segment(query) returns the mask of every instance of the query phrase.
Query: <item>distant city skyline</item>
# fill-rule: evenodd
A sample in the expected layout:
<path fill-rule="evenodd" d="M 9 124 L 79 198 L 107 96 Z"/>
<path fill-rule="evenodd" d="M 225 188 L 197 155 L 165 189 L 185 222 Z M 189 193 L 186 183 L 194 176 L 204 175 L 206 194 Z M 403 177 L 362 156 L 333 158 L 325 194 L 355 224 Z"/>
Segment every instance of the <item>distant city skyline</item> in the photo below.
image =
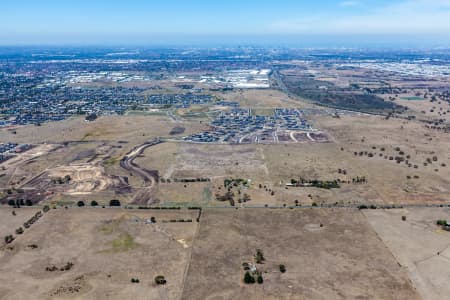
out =
<path fill-rule="evenodd" d="M 26 0 L 5 0 L 0 11 L 0 45 L 32 45 L 65 44 L 70 45 L 135 44 L 143 45 L 186 44 L 271 44 L 305 46 L 319 46 L 396 45 L 415 46 L 428 45 L 446 47 L 450 46 L 450 0 L 350 0 L 297 1 L 291 0 L 272 1 L 266 0 L 230 1 L 178 0 L 153 1 L 137 0 L 120 1 L 114 0 L 85 0 L 67 1 L 45 0 L 36 1 Z"/>

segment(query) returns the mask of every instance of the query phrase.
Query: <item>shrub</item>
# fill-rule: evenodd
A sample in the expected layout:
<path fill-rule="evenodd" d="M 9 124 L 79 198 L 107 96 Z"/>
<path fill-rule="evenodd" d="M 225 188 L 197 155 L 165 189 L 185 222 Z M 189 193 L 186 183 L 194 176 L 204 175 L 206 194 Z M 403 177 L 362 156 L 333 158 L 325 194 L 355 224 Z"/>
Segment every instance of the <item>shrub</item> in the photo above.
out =
<path fill-rule="evenodd" d="M 141 281 L 137 278 L 132 278 L 131 281 L 133 283 L 138 283 Z"/>
<path fill-rule="evenodd" d="M 279 265 L 279 269 L 281 273 L 285 273 L 286 272 L 286 268 L 285 265 Z"/>
<path fill-rule="evenodd" d="M 250 273 L 250 272 L 247 271 L 244 276 L 244 283 L 248 284 L 252 284 L 255 283 L 255 279 L 254 278 Z"/>
<path fill-rule="evenodd" d="M 263 278 L 261 274 L 260 273 L 257 277 L 257 282 L 258 284 L 262 284 L 263 282 Z"/>
<path fill-rule="evenodd" d="M 22 227 L 18 227 L 20 228 L 17 228 L 15 232 L 17 233 L 15 234 L 23 234 L 24 231 Z"/>
<path fill-rule="evenodd" d="M 50 209 L 51 208 L 47 205 L 46 204 L 43 208 L 43 212 L 45 213 L 49 211 Z"/>
<path fill-rule="evenodd" d="M 155 283 L 158 285 L 163 285 L 167 283 L 167 282 L 164 276 L 160 275 L 159 275 L 155 277 Z"/>
<path fill-rule="evenodd" d="M 11 235 L 6 235 L 8 236 L 5 236 L 4 240 L 6 244 L 7 244 L 11 243 L 14 239 L 15 238 Z"/>
<path fill-rule="evenodd" d="M 83 201 L 78 201 L 77 204 L 78 207 L 82 207 L 86 205 L 85 204 Z"/>
<path fill-rule="evenodd" d="M 94 200 L 92 201 L 91 202 L 91 206 L 93 207 L 98 206 L 98 202 Z"/>
<path fill-rule="evenodd" d="M 111 199 L 109 205 L 112 206 L 117 206 L 117 207 L 121 206 L 121 204 L 119 200 L 113 199 Z"/>
<path fill-rule="evenodd" d="M 260 264 L 265 261 L 265 259 L 263 253 L 261 249 L 257 249 L 256 253 L 255 258 L 256 263 Z"/>
<path fill-rule="evenodd" d="M 446 226 L 447 225 L 447 221 L 445 220 L 438 220 L 437 223 L 437 225 L 442 226 Z"/>

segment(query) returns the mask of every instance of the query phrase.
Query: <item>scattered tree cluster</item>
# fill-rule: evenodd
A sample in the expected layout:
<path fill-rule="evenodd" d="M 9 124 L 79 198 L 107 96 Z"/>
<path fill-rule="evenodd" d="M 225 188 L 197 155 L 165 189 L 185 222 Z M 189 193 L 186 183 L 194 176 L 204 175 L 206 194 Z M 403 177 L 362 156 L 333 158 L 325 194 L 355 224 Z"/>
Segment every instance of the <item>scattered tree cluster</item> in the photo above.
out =
<path fill-rule="evenodd" d="M 160 275 L 159 275 L 154 278 L 156 279 L 154 279 L 156 284 L 159 285 L 165 285 L 167 282 L 164 276 Z"/>
<path fill-rule="evenodd" d="M 67 271 L 71 270 L 74 265 L 72 262 L 67 262 L 65 265 L 58 268 L 57 266 L 53 265 L 49 267 L 46 267 L 46 271 L 50 272 L 59 271 Z"/>
<path fill-rule="evenodd" d="M 318 188 L 327 189 L 340 188 L 340 183 L 339 185 L 340 180 L 326 181 L 314 179 L 315 180 L 306 180 L 302 178 L 299 180 L 291 179 L 291 184 L 298 187 L 314 187 Z"/>
<path fill-rule="evenodd" d="M 63 177 L 58 177 L 53 179 L 52 182 L 54 184 L 65 184 L 70 182 L 72 178 L 71 177 L 70 175 L 67 175 Z"/>
<path fill-rule="evenodd" d="M 166 178 L 168 179 L 162 178 L 161 177 L 161 182 L 164 183 L 178 182 L 185 183 L 205 182 L 211 182 L 211 179 L 209 178 L 176 178 L 172 179 Z"/>
<path fill-rule="evenodd" d="M 42 215 L 43 215 L 41 211 L 37 211 L 39 212 L 36 212 L 36 214 L 24 223 L 24 227 L 27 228 L 31 227 L 31 225 L 33 225 L 38 219 L 42 217 Z"/>

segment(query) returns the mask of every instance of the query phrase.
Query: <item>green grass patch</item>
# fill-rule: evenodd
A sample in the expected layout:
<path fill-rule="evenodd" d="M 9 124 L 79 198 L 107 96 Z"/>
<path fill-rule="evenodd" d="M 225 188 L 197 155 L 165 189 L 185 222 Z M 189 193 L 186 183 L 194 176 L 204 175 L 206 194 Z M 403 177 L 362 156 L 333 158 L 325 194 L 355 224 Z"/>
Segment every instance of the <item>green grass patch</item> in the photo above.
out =
<path fill-rule="evenodd" d="M 126 233 L 121 233 L 117 238 L 112 241 L 112 250 L 115 252 L 121 252 L 131 250 L 137 247 L 138 245 L 134 240 L 134 239 L 130 234 Z"/>
<path fill-rule="evenodd" d="M 104 234 L 112 234 L 114 231 L 114 226 L 115 228 L 114 224 L 110 223 L 106 224 L 105 224 L 100 227 L 100 232 L 102 232 Z"/>
<path fill-rule="evenodd" d="M 211 202 L 212 198 L 212 193 L 209 187 L 205 187 L 203 190 L 202 195 L 204 203 L 205 202 Z"/>
<path fill-rule="evenodd" d="M 118 164 L 120 160 L 120 158 L 110 158 L 106 160 L 105 160 L 103 164 L 106 166 L 112 166 Z"/>
<path fill-rule="evenodd" d="M 257 115 L 264 116 L 273 116 L 274 114 L 274 109 L 252 109 L 251 112 L 253 116 Z"/>

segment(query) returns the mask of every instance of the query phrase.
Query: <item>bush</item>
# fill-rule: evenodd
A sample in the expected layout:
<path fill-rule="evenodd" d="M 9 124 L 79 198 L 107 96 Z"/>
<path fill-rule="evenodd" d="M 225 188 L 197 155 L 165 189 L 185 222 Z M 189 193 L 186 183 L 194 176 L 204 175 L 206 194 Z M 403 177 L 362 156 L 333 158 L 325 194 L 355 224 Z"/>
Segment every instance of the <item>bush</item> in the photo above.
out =
<path fill-rule="evenodd" d="M 166 281 L 164 276 L 160 275 L 159 275 L 155 277 L 155 283 L 158 285 L 163 285 L 167 283 L 167 281 Z"/>
<path fill-rule="evenodd" d="M 112 200 L 111 199 L 109 205 L 112 206 L 120 207 L 121 205 L 120 201 L 115 199 Z"/>
<path fill-rule="evenodd" d="M 11 235 L 6 235 L 8 236 L 5 236 L 4 240 L 6 244 L 7 244 L 11 243 L 14 239 L 15 238 Z"/>
<path fill-rule="evenodd" d="M 16 234 L 23 234 L 24 231 L 22 227 L 20 227 L 16 229 Z"/>
<path fill-rule="evenodd" d="M 51 208 L 47 205 L 46 204 L 43 208 L 43 212 L 45 213 L 49 211 L 50 209 Z"/>
<path fill-rule="evenodd" d="M 131 281 L 133 283 L 138 283 L 141 281 L 137 278 L 132 278 Z"/>
<path fill-rule="evenodd" d="M 255 283 L 255 279 L 254 278 L 250 273 L 250 272 L 247 271 L 244 276 L 244 283 L 248 284 L 252 284 Z"/>
<path fill-rule="evenodd" d="M 260 273 L 257 277 L 257 282 L 258 284 L 262 284 L 263 282 L 263 278 L 261 274 Z"/>
<path fill-rule="evenodd" d="M 437 225 L 442 226 L 446 226 L 447 225 L 447 221 L 445 220 L 438 220 L 437 223 Z"/>
<path fill-rule="evenodd" d="M 265 260 L 262 250 L 258 249 L 257 249 L 256 253 L 255 258 L 256 263 L 260 264 L 264 262 Z"/>
<path fill-rule="evenodd" d="M 78 201 L 77 204 L 78 207 L 84 207 L 85 205 L 86 204 L 82 201 Z"/>
<path fill-rule="evenodd" d="M 281 273 L 285 273 L 286 272 L 286 268 L 285 265 L 279 265 L 279 269 Z"/>
<path fill-rule="evenodd" d="M 91 206 L 94 207 L 98 206 L 98 202 L 94 200 L 92 201 L 91 202 Z"/>

